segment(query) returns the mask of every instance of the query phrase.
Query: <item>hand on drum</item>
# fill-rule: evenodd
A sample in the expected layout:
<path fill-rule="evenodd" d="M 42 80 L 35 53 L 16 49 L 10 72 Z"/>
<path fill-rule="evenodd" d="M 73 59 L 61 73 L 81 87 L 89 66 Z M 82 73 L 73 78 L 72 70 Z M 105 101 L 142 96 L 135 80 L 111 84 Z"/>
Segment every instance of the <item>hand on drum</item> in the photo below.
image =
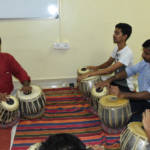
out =
<path fill-rule="evenodd" d="M 106 81 L 101 81 L 97 83 L 96 82 L 96 86 L 95 84 L 96 88 L 102 88 L 107 87 L 109 90 L 110 86 L 110 82 Z"/>
<path fill-rule="evenodd" d="M 109 92 L 110 95 L 114 95 L 120 98 L 124 98 L 124 95 L 123 94 L 117 86 L 110 86 L 109 91 Z"/>
<path fill-rule="evenodd" d="M 96 71 L 97 69 L 97 67 L 95 66 L 87 66 L 87 70 L 88 69 Z"/>
<path fill-rule="evenodd" d="M 7 93 L 0 93 L 0 101 L 6 101 L 7 99 Z"/>
<path fill-rule="evenodd" d="M 23 93 L 27 95 L 31 93 L 32 91 L 32 87 L 30 86 L 23 86 L 21 90 L 22 92 L 23 90 Z"/>
<path fill-rule="evenodd" d="M 143 117 L 142 121 L 145 131 L 149 133 L 150 136 L 150 109 L 146 109 L 144 113 L 143 112 Z M 149 140 L 150 140 L 150 139 L 149 138 Z"/>
<path fill-rule="evenodd" d="M 84 75 L 86 74 L 78 76 L 77 81 L 78 82 L 79 82 L 83 79 L 87 78 L 88 76 L 88 74 Z"/>

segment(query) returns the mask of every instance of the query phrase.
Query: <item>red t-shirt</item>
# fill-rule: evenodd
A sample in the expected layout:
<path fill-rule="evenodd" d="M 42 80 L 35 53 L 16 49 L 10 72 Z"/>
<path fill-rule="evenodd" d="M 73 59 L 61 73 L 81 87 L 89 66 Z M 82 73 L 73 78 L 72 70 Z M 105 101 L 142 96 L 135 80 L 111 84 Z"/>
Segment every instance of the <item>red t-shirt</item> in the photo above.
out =
<path fill-rule="evenodd" d="M 12 75 L 14 76 L 22 83 L 27 80 L 28 81 L 30 81 L 30 78 L 27 73 L 15 59 L 13 56 L 7 53 L 1 53 L 0 51 L 0 91 L 1 93 L 5 93 L 10 94 L 12 92 L 13 88 Z"/>

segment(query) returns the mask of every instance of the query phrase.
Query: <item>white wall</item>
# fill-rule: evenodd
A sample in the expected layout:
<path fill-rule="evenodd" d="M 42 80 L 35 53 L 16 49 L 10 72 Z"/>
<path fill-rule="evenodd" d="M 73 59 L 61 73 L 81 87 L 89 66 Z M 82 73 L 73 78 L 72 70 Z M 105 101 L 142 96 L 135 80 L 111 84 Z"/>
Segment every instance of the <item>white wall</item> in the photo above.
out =
<path fill-rule="evenodd" d="M 112 38 L 113 33 L 115 24 L 121 22 L 125 22 L 131 24 L 133 28 L 133 32 L 128 42 L 134 53 L 135 59 L 135 63 L 140 60 L 141 50 L 141 45 L 145 40 L 150 38 L 150 33 L 149 26 L 150 28 L 149 11 L 150 1 L 148 0 L 141 1 L 141 0 L 98 0 L 61 0 L 61 22 L 58 20 L 41 19 L 39 20 L 4 20 L 0 21 L 0 36 L 3 40 L 2 49 L 3 51 L 11 53 L 22 65 L 27 71 L 30 75 L 33 80 L 45 79 L 49 79 L 66 78 L 76 77 L 76 71 L 80 66 L 89 65 L 97 65 L 103 62 L 109 57 L 114 46 Z M 69 41 L 71 47 L 70 50 L 65 51 L 61 51 L 53 49 L 52 46 L 53 43 L 58 41 L 59 39 L 63 41 Z M 59 24 L 61 31 L 59 34 Z"/>

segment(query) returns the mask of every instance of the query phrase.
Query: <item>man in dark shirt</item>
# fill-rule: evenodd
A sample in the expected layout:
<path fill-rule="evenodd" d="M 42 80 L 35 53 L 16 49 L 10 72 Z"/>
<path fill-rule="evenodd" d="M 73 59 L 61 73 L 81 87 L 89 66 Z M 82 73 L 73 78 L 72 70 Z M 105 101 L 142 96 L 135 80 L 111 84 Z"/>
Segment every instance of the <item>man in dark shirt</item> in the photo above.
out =
<path fill-rule="evenodd" d="M 21 83 L 22 85 L 22 91 L 25 93 L 30 93 L 31 91 L 30 82 L 30 78 L 27 73 L 15 59 L 13 56 L 7 53 L 5 53 L 1 52 L 1 46 L 2 42 L 0 37 L 0 101 L 2 100 L 6 100 L 6 96 L 10 94 L 13 90 L 14 86 L 13 85 L 12 76 L 16 77 Z"/>

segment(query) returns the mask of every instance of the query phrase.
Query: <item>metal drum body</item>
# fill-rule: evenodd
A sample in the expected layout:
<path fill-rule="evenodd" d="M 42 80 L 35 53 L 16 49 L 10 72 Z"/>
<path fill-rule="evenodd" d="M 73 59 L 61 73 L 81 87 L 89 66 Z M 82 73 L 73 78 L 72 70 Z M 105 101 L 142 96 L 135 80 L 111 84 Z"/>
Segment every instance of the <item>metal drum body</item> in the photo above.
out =
<path fill-rule="evenodd" d="M 33 85 L 31 86 L 32 88 L 32 93 L 27 95 L 25 95 L 22 91 L 18 90 L 17 92 L 17 96 L 19 100 L 20 104 L 20 108 L 21 116 L 24 118 L 30 119 L 37 118 L 41 117 L 43 114 L 45 109 L 45 105 L 46 101 L 45 96 L 40 87 L 38 86 Z"/>
<path fill-rule="evenodd" d="M 0 126 L 4 128 L 10 127 L 16 124 L 18 121 L 20 117 L 19 107 L 19 103 L 18 99 L 17 99 L 13 96 L 8 96 L 7 99 L 7 101 L 1 101 L 0 104 Z"/>
<path fill-rule="evenodd" d="M 89 77 L 80 81 L 79 85 L 79 89 L 81 92 L 82 93 L 86 96 L 90 97 L 91 93 L 91 91 L 93 87 L 97 82 L 101 81 L 101 80 L 100 76 L 93 76 Z"/>
<path fill-rule="evenodd" d="M 120 136 L 120 142 L 121 150 L 150 150 L 150 143 L 148 143 L 148 139 L 146 134 L 143 128 L 142 127 L 142 123 L 140 122 L 132 122 L 127 126 L 126 130 L 123 131 Z"/>
<path fill-rule="evenodd" d="M 100 101 L 99 102 L 98 115 L 99 115 L 102 122 L 105 126 L 114 129 L 120 129 L 124 127 L 128 122 L 132 114 L 130 105 L 129 100 L 125 99 L 119 99 L 116 97 L 112 95 L 108 95 L 103 97 L 102 97 Z"/>
<path fill-rule="evenodd" d="M 103 96 L 107 95 L 108 92 L 106 87 L 102 88 L 104 89 L 97 88 L 94 86 L 91 91 L 91 98 L 92 102 L 93 106 L 92 104 L 94 110 L 97 112 L 98 112 L 98 106 L 99 108 L 98 104 L 99 106 L 99 101 Z"/>

